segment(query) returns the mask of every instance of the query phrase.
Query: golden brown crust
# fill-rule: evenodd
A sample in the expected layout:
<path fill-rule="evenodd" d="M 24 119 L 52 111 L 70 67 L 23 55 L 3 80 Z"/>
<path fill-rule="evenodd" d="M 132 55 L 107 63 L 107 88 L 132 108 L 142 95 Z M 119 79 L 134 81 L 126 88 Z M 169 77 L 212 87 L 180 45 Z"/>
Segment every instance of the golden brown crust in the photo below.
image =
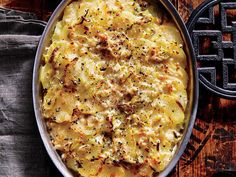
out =
<path fill-rule="evenodd" d="M 55 148 L 60 151 L 62 158 L 70 169 L 83 176 L 151 176 L 155 173 L 163 170 L 170 161 L 181 138 L 181 132 L 185 119 L 184 114 L 188 99 L 186 90 L 188 81 L 188 76 L 185 70 L 186 62 L 186 57 L 182 48 L 183 42 L 179 32 L 173 23 L 163 20 L 164 14 L 146 1 L 142 0 L 137 1 L 131 0 L 82 0 L 73 2 L 66 7 L 62 20 L 57 23 L 52 39 L 52 43 L 45 53 L 43 64 L 40 69 L 40 78 L 44 92 L 42 109 Z"/>

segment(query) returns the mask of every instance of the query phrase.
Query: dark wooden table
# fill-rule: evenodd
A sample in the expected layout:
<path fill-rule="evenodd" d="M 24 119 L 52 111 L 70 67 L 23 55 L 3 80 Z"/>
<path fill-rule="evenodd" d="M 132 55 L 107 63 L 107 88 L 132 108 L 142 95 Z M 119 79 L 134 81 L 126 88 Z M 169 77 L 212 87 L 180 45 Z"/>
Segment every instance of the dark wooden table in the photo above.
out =
<path fill-rule="evenodd" d="M 187 147 L 184 154 L 176 167 L 170 175 L 172 177 L 192 177 L 231 176 L 220 172 L 233 172 L 233 176 L 236 176 L 236 154 L 236 101 L 228 100 L 220 98 L 209 92 L 200 85 L 200 90 L 199 107 L 196 121 L 190 142 Z M 10 8 L 25 11 L 33 12 L 41 19 L 47 21 L 52 12 L 60 1 L 61 0 L 0 0 L 0 5 Z M 172 0 L 173 3 L 178 10 L 185 23 L 187 21 L 190 15 L 195 8 L 205 0 Z M 52 176 L 56 176 L 57 172 L 52 172 Z M 57 170 L 52 167 L 53 171 Z"/>

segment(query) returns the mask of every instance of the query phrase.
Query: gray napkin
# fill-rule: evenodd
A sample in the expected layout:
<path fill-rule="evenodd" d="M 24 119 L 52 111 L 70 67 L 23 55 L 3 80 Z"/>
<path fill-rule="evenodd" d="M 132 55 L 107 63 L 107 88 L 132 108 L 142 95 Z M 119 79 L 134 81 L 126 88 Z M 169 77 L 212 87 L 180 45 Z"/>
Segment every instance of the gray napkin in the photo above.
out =
<path fill-rule="evenodd" d="M 39 135 L 33 110 L 32 101 L 32 93 L 31 89 L 33 64 L 37 45 L 46 23 L 37 20 L 35 15 L 28 13 L 10 10 L 11 9 L 0 8 L 0 177 L 43 177 L 60 176 L 60 175 L 52 164 L 46 152 Z"/>

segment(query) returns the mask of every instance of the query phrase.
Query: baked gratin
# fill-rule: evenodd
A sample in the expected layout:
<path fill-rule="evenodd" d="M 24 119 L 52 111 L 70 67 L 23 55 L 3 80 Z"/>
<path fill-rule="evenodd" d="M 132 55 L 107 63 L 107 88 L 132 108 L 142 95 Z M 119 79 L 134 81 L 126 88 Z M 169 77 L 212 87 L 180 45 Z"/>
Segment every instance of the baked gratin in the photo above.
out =
<path fill-rule="evenodd" d="M 144 0 L 81 0 L 70 3 L 66 8 L 61 21 L 57 22 L 49 47 L 45 50 L 40 69 L 40 79 L 42 86 L 42 110 L 51 138 L 52 143 L 66 165 L 78 176 L 93 177 L 144 177 L 155 176 L 166 167 L 174 155 L 183 134 L 185 119 L 185 111 L 188 100 L 187 88 L 188 82 L 188 75 L 186 71 L 186 57 L 183 47 L 183 43 L 180 33 L 175 25 L 161 9 Z"/>

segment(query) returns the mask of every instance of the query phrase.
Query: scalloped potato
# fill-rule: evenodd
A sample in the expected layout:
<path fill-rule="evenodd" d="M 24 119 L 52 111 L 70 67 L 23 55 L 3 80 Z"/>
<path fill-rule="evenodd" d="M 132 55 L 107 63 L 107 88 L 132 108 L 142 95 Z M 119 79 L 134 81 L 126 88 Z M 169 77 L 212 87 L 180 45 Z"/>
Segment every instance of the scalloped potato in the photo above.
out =
<path fill-rule="evenodd" d="M 50 46 L 45 50 L 39 76 L 43 88 L 42 109 L 43 115 L 46 121 L 53 145 L 59 152 L 65 164 L 79 176 L 92 177 L 147 177 L 155 175 L 164 170 L 172 158 L 181 139 L 185 120 L 185 110 L 188 103 L 188 96 L 187 92 L 188 76 L 186 69 L 186 56 L 182 47 L 183 43 L 180 33 L 172 21 L 168 20 L 164 12 L 147 1 L 141 0 L 81 0 L 74 1 L 65 8 L 63 17 L 56 25 Z"/>

